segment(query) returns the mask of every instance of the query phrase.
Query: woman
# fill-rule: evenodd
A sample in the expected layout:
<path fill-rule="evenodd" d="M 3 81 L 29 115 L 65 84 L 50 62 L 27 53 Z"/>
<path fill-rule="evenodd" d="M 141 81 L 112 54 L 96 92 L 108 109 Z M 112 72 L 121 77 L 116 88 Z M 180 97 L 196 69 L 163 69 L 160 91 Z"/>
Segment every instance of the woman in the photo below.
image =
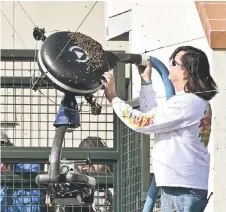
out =
<path fill-rule="evenodd" d="M 161 212 L 168 212 L 174 211 L 197 212 L 203 211 L 207 202 L 209 168 L 210 162 L 210 155 L 205 147 L 204 143 L 210 132 L 210 122 L 206 120 L 205 113 L 211 99 L 217 94 L 217 86 L 210 74 L 210 69 L 208 59 L 204 52 L 196 48 L 189 46 L 181 46 L 174 51 L 170 57 L 170 63 L 169 77 L 176 91 L 176 95 L 171 98 L 162 106 L 157 106 L 154 92 L 152 86 L 152 67 L 150 61 L 147 62 L 147 66 L 143 72 L 140 71 L 142 85 L 140 95 L 140 111 L 135 110 L 119 98 L 116 93 L 113 72 L 108 72 L 103 75 L 106 80 L 105 89 L 106 98 L 110 101 L 115 112 L 120 119 L 129 127 L 137 132 L 148 134 L 155 133 L 155 142 L 152 154 L 152 163 L 157 187 L 161 187 Z M 205 129 L 204 134 L 202 129 Z"/>

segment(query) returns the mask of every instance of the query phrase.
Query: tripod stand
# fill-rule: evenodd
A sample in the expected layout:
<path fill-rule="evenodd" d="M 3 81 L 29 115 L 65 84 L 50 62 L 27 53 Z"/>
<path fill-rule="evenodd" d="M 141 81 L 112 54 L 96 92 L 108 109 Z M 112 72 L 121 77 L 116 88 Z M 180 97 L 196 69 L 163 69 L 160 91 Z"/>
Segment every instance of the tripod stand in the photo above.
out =
<path fill-rule="evenodd" d="M 79 164 L 85 163 L 88 164 L 91 162 L 88 160 L 75 161 L 65 160 L 61 160 L 61 156 L 62 146 L 66 130 L 70 127 L 71 128 L 76 128 L 80 126 L 79 112 L 78 107 L 76 100 L 74 96 L 70 94 L 65 94 L 62 100 L 54 125 L 57 128 L 53 142 L 49 159 L 49 167 L 48 174 L 41 174 L 37 175 L 35 180 L 36 184 L 46 188 L 47 192 L 47 195 L 51 201 L 51 203 L 55 208 L 57 212 L 65 212 L 65 205 L 81 205 L 84 203 L 89 204 L 93 204 L 94 194 L 94 187 L 96 186 L 96 182 L 95 178 L 80 173 L 76 167 Z"/>

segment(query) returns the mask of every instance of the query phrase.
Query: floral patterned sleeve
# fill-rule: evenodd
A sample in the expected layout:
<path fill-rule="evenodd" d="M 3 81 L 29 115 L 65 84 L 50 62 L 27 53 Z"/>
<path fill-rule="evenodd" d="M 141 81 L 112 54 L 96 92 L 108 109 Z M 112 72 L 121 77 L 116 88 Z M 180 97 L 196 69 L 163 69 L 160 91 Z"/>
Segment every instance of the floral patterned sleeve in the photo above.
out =
<path fill-rule="evenodd" d="M 150 110 L 146 112 L 142 112 L 134 109 L 119 98 L 117 97 L 113 99 L 112 104 L 114 110 L 117 115 L 126 125 L 132 129 L 137 132 L 146 134 L 155 133 L 160 133 L 169 132 L 181 128 L 185 127 L 192 124 L 199 123 L 200 121 L 200 116 L 199 118 L 194 110 L 190 111 L 191 107 L 188 107 L 188 101 L 184 100 L 184 98 L 173 97 L 163 106 L 154 107 Z"/>

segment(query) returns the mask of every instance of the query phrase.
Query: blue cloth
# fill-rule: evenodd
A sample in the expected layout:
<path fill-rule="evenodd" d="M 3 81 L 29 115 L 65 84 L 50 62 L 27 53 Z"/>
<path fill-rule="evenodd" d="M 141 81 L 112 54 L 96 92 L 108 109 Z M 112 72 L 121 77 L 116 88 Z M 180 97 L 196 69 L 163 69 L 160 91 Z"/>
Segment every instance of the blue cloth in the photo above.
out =
<path fill-rule="evenodd" d="M 30 189 L 21 189 L 6 187 L 8 188 L 1 187 L 0 192 L 1 212 L 40 212 L 40 205 L 44 205 L 44 198 L 42 201 L 40 190 Z M 17 172 L 37 172 L 41 169 L 39 169 L 39 165 L 35 164 L 14 164 L 14 171 Z M 22 181 L 21 184 L 23 183 Z"/>
<path fill-rule="evenodd" d="M 156 187 L 156 185 L 155 176 L 153 176 L 150 188 L 149 189 L 147 197 L 143 208 L 143 212 L 153 212 L 155 205 L 155 203 L 159 193 L 159 187 Z"/>
<path fill-rule="evenodd" d="M 172 83 L 171 82 L 168 78 L 169 72 L 166 66 L 158 59 L 154 57 L 150 56 L 150 60 L 153 67 L 159 73 L 161 77 L 165 88 L 166 98 L 167 100 L 171 98 L 171 97 L 175 95 L 175 90 Z M 159 192 L 159 188 L 157 187 L 156 186 L 155 177 L 153 177 L 150 188 L 149 189 L 147 197 L 144 205 L 143 212 L 153 212 L 156 200 Z"/>
<path fill-rule="evenodd" d="M 161 212 L 173 212 L 171 211 L 178 212 L 203 212 L 207 203 L 207 190 L 193 189 L 189 188 L 173 187 L 162 187 L 161 190 Z"/>

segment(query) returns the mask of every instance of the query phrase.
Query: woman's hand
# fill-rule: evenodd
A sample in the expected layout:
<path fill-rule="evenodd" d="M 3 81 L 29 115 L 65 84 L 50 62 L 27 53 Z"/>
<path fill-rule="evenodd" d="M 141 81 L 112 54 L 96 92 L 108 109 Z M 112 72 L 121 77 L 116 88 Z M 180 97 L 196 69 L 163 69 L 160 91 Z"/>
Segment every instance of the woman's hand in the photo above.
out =
<path fill-rule="evenodd" d="M 113 102 L 111 101 L 116 97 L 117 97 L 115 86 L 115 82 L 114 78 L 113 71 L 108 71 L 110 72 L 104 72 L 106 73 L 102 76 L 105 78 L 106 82 L 104 83 L 105 87 L 105 95 L 109 102 Z"/>
<path fill-rule="evenodd" d="M 141 77 L 141 80 L 146 81 L 148 81 L 152 79 L 152 65 L 149 59 L 147 61 L 147 65 L 146 67 L 137 65 L 138 70 Z"/>

